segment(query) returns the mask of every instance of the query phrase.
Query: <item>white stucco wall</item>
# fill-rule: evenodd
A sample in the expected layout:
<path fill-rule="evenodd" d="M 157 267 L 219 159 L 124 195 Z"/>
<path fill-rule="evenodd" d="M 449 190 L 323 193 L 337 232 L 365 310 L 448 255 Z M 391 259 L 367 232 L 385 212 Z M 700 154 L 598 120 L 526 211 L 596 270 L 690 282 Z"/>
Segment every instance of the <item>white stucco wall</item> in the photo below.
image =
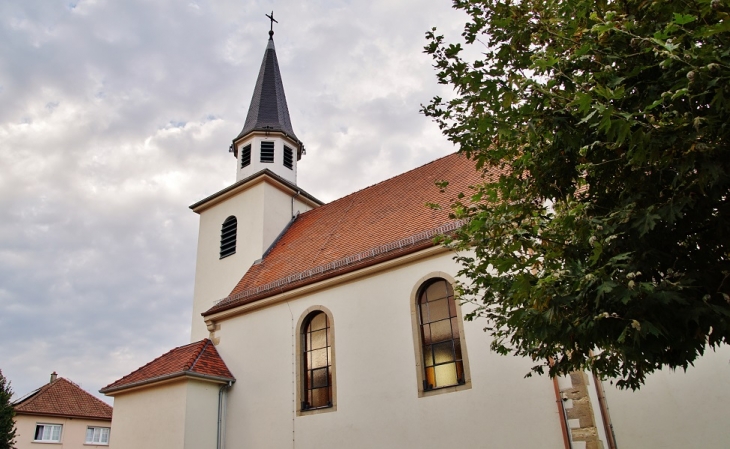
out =
<path fill-rule="evenodd" d="M 186 396 L 186 381 L 172 382 L 152 388 L 147 388 L 116 395 L 114 399 L 115 408 L 112 419 L 112 424 L 114 430 L 110 448 L 115 449 L 180 449 L 184 447 L 185 432 Z"/>
<path fill-rule="evenodd" d="M 201 211 L 198 242 L 193 307 L 191 323 L 191 341 L 197 341 L 208 336 L 208 331 L 200 314 L 213 306 L 215 302 L 227 296 L 252 264 L 261 257 L 271 244 L 290 221 L 293 213 L 304 212 L 312 208 L 300 199 L 291 199 L 297 194 L 286 192 L 267 182 L 253 182 L 251 186 Z M 237 218 L 237 238 L 236 253 L 220 260 L 220 249 L 221 227 L 226 218 L 232 215 Z"/>
<path fill-rule="evenodd" d="M 30 415 L 16 415 L 15 419 L 16 427 L 16 449 L 37 449 L 40 447 L 49 447 L 61 449 L 80 449 L 98 447 L 108 447 L 107 445 L 85 444 L 86 431 L 88 427 L 111 427 L 111 421 L 96 420 L 92 420 L 80 418 L 66 418 L 42 416 Z M 61 443 L 45 443 L 33 442 L 36 426 L 38 424 L 58 424 L 62 425 Z M 114 438 L 112 431 L 110 435 L 110 441 Z"/>
<path fill-rule="evenodd" d="M 428 273 L 442 271 L 455 275 L 457 268 L 448 253 L 337 286 L 296 299 L 225 320 L 215 335 L 220 338 L 218 350 L 238 380 L 229 395 L 227 423 L 227 447 L 308 448 L 436 448 L 440 447 L 563 448 L 560 421 L 551 380 L 546 377 L 523 379 L 531 365 L 528 361 L 496 355 L 489 350 L 489 338 L 482 330 L 484 322 L 466 322 L 464 327 L 472 380 L 470 389 L 419 398 L 410 303 L 414 286 Z M 337 409 L 331 412 L 297 416 L 296 389 L 296 323 L 308 307 L 317 305 L 329 308 L 334 318 Z"/>
<path fill-rule="evenodd" d="M 110 446 L 113 449 L 216 449 L 218 398 L 219 384 L 195 379 L 181 379 L 115 395 L 115 408 L 112 421 L 114 432 L 114 437 Z"/>
<path fill-rule="evenodd" d="M 724 449 L 730 448 L 730 428 L 727 424 L 730 413 L 730 347 L 724 346 L 716 352 L 709 351 L 685 372 L 681 370 L 673 371 L 666 369 L 648 376 L 645 384 L 636 392 L 619 390 L 607 382 L 603 382 L 618 447 L 623 448 L 662 449 L 683 449 L 687 448 Z"/>

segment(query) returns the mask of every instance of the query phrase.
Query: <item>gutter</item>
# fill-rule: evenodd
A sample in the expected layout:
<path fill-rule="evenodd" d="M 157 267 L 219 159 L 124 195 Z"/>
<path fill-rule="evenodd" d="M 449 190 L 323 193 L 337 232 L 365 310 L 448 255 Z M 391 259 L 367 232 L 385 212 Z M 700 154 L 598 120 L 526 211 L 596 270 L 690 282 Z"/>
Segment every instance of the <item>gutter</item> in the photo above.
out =
<path fill-rule="evenodd" d="M 214 376 L 198 373 L 186 371 L 182 371 L 180 372 L 172 373 L 122 385 L 117 387 L 105 388 L 98 391 L 106 395 L 107 395 L 125 390 L 136 388 L 164 381 L 180 378 L 191 378 L 227 384 L 236 381 L 234 379 L 218 376 Z"/>

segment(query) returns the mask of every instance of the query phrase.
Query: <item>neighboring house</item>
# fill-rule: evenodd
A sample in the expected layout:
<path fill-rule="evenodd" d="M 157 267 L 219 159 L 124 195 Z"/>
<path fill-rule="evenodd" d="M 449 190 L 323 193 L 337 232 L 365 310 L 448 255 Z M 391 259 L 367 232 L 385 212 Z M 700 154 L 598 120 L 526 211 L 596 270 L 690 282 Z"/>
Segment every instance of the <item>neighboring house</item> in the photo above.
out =
<path fill-rule="evenodd" d="M 477 173 L 472 162 L 457 154 L 445 157 L 324 205 L 297 185 L 297 164 L 305 150 L 292 128 L 272 38 L 270 36 L 244 127 L 231 146 L 237 169 L 236 183 L 190 206 L 200 217 L 191 335 L 193 343 L 175 349 L 101 390 L 115 399 L 113 449 L 314 448 L 610 448 L 728 448 L 730 428 L 723 423 L 730 414 L 730 352 L 727 348 L 702 358 L 687 374 L 662 371 L 649 377 L 641 392 L 622 392 L 582 371 L 554 381 L 546 376 L 524 378 L 533 362 L 491 353 L 484 321 L 464 322 L 463 317 L 475 307 L 454 300 L 454 287 L 459 269 L 450 250 L 432 242 L 435 235 L 451 231 L 461 224 L 449 218 L 449 205 L 460 192 L 496 173 Z M 450 182 L 444 192 L 435 186 L 436 181 Z M 440 204 L 440 208 L 426 208 L 426 203 Z M 361 155 L 349 154 L 353 162 Z"/>
<path fill-rule="evenodd" d="M 88 393 L 69 380 L 58 377 L 55 372 L 51 376 L 50 382 L 20 399 L 14 403 L 16 428 L 16 449 L 38 448 L 40 443 L 50 443 L 57 447 L 64 449 L 87 448 L 91 446 L 108 446 L 110 441 L 112 413 L 112 407 Z"/>

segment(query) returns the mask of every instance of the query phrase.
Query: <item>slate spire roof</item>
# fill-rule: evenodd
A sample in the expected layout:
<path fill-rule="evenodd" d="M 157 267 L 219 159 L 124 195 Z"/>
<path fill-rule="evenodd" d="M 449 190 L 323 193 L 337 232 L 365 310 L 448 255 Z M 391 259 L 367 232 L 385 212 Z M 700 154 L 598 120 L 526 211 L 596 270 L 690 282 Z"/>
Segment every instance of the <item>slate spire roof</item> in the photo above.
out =
<path fill-rule="evenodd" d="M 22 398 L 13 405 L 17 414 L 25 414 L 66 417 L 87 418 L 105 420 L 112 420 L 112 407 L 88 393 L 74 383 L 66 379 L 59 377 Z"/>
<path fill-rule="evenodd" d="M 220 356 L 212 342 L 207 338 L 200 341 L 175 348 L 127 375 L 101 389 L 100 392 L 106 394 L 180 377 L 196 377 L 217 382 L 235 382 L 235 379 Z"/>
<path fill-rule="evenodd" d="M 281 131 L 299 143 L 299 140 L 294 133 L 291 123 L 273 39 L 273 34 L 271 32 L 264 55 L 250 105 L 247 117 L 242 130 L 234 140 L 235 141 L 253 131 Z"/>

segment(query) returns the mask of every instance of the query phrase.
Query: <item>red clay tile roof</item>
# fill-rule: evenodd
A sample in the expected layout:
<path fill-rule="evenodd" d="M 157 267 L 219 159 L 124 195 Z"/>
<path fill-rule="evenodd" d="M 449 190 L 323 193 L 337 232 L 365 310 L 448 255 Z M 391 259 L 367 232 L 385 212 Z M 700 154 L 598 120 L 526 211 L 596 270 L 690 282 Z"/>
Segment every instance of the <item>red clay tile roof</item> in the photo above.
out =
<path fill-rule="evenodd" d="M 185 376 L 210 378 L 223 381 L 235 381 L 235 379 L 220 356 L 212 342 L 208 338 L 197 342 L 175 348 L 138 369 L 101 389 L 101 393 L 109 393 L 173 378 Z"/>
<path fill-rule="evenodd" d="M 235 287 L 229 296 L 202 314 L 208 315 L 254 301 L 329 277 L 381 262 L 432 246 L 433 231 L 446 232 L 460 225 L 449 218 L 449 205 L 460 192 L 469 192 L 469 187 L 484 181 L 482 173 L 476 170 L 474 162 L 457 153 L 442 158 L 304 213 L 297 218 L 259 263 L 252 266 Z M 435 184 L 438 181 L 448 181 L 449 185 L 443 194 Z M 426 203 L 435 203 L 443 206 L 439 211 L 428 208 Z M 498 175 L 490 172 L 489 177 Z"/>
<path fill-rule="evenodd" d="M 112 420 L 112 407 L 82 389 L 74 383 L 66 379 L 60 377 L 45 385 L 13 405 L 17 414 L 27 414 L 72 417 L 89 418 L 103 420 Z"/>

